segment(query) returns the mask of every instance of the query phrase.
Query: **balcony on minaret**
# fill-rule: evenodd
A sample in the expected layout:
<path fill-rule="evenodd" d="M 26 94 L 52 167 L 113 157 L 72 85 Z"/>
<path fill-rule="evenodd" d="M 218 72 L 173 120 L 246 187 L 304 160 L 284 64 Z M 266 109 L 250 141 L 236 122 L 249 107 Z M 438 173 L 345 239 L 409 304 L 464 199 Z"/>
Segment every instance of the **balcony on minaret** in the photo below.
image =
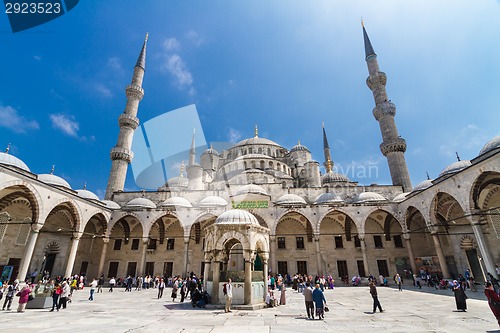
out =
<path fill-rule="evenodd" d="M 399 152 L 405 153 L 406 149 L 406 142 L 403 138 L 397 137 L 399 138 L 395 138 L 390 141 L 381 143 L 380 145 L 380 149 L 383 155 L 386 156 L 390 153 Z"/>
<path fill-rule="evenodd" d="M 119 124 L 120 127 L 124 127 L 123 126 L 131 128 L 134 130 L 139 126 L 139 120 L 137 117 L 127 114 L 124 113 L 120 115 L 118 120 Z"/>
<path fill-rule="evenodd" d="M 132 161 L 134 155 L 132 151 L 126 148 L 114 146 L 111 150 L 110 156 L 111 160 L 123 160 L 129 163 Z"/>
<path fill-rule="evenodd" d="M 366 80 L 366 83 L 370 90 L 374 90 L 377 86 L 381 85 L 385 86 L 387 82 L 387 77 L 385 73 L 380 71 L 376 73 L 378 74 L 373 76 L 368 76 Z"/>
<path fill-rule="evenodd" d="M 384 101 L 384 102 L 377 104 L 375 108 L 374 108 L 372 112 L 374 116 L 377 121 L 383 117 L 386 116 L 390 116 L 395 117 L 396 112 L 396 108 L 395 104 L 390 101 Z"/>
<path fill-rule="evenodd" d="M 126 94 L 127 98 L 132 98 L 136 99 L 140 101 L 144 96 L 144 91 L 142 87 L 136 84 L 131 84 L 126 87 Z"/>

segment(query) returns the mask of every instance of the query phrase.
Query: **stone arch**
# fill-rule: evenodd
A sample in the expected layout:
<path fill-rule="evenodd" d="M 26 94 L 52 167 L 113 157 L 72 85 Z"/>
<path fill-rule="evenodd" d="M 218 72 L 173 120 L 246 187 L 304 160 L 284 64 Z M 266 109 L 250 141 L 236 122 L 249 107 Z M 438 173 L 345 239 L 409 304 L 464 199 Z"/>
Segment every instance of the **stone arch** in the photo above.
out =
<path fill-rule="evenodd" d="M 57 200 L 51 207 L 47 207 L 48 209 L 47 213 L 45 217 L 44 225 L 48 219 L 54 214 L 62 213 L 66 215 L 70 221 L 71 227 L 74 231 L 79 231 L 81 227 L 82 223 L 81 218 L 82 216 L 80 208 L 73 199 L 67 197 Z"/>
<path fill-rule="evenodd" d="M 470 236 L 465 235 L 465 236 L 462 237 L 460 241 L 460 247 L 464 250 L 471 250 L 475 248 L 474 241 Z"/>
<path fill-rule="evenodd" d="M 448 233 L 451 226 L 450 223 L 457 224 L 459 221 L 462 225 L 470 223 L 466 217 L 465 219 L 464 209 L 458 200 L 452 195 L 447 192 L 442 191 L 435 193 L 430 205 L 432 208 L 429 213 L 430 213 L 429 220 L 438 222 L 432 228 L 438 232 Z"/>
<path fill-rule="evenodd" d="M 20 180 L 16 180 L 0 184 L 0 195 L 5 192 L 7 192 L 0 200 L 0 212 L 4 209 L 3 205 L 10 200 L 14 200 L 20 197 L 25 197 L 29 201 L 31 206 L 32 212 L 31 220 L 37 222 L 39 221 L 40 216 L 40 212 L 43 211 L 43 202 L 39 193 L 36 188 L 32 185 L 26 182 Z M 5 197 L 10 195 L 9 200 L 5 200 Z M 12 194 L 17 192 L 17 194 L 15 195 Z"/>
<path fill-rule="evenodd" d="M 351 214 L 346 211 L 346 210 L 339 207 L 335 207 L 335 208 L 330 209 L 326 212 L 321 215 L 318 221 L 319 221 L 316 229 L 316 233 L 319 234 L 320 234 L 321 226 L 321 224 L 326 217 L 331 214 L 335 212 L 338 212 L 345 215 L 347 217 L 353 222 L 357 230 L 359 227 L 355 222 L 355 221 L 351 215 Z"/>
<path fill-rule="evenodd" d="M 253 211 L 250 211 L 250 213 L 256 217 L 258 221 L 260 226 L 267 228 L 269 228 L 267 222 L 263 219 L 261 215 L 258 214 Z"/>
<path fill-rule="evenodd" d="M 60 247 L 58 243 L 54 241 L 52 241 L 48 243 L 47 244 L 45 247 L 45 253 L 47 254 L 51 254 L 51 253 L 55 254 L 59 254 L 61 251 Z"/>
<path fill-rule="evenodd" d="M 224 233 L 217 238 L 214 245 L 214 249 L 219 251 L 227 249 L 226 248 L 226 243 L 229 244 L 236 241 L 241 243 L 244 249 L 250 249 L 252 248 L 248 238 L 246 235 L 239 231 L 233 230 L 229 230 Z M 235 242 L 233 245 L 236 244 Z"/>
<path fill-rule="evenodd" d="M 312 242 L 314 234 L 314 229 L 310 220 L 303 213 L 299 211 L 294 209 L 289 209 L 286 213 L 281 215 L 274 227 L 274 233 L 276 236 L 279 225 L 290 219 L 300 224 L 304 227 L 306 236 L 308 242 Z"/>
<path fill-rule="evenodd" d="M 470 209 L 482 209 L 482 202 L 481 194 L 484 190 L 488 189 L 490 190 L 496 187 L 500 186 L 500 173 L 495 171 L 485 171 L 480 174 L 474 181 L 472 184 L 471 189 L 469 196 Z"/>

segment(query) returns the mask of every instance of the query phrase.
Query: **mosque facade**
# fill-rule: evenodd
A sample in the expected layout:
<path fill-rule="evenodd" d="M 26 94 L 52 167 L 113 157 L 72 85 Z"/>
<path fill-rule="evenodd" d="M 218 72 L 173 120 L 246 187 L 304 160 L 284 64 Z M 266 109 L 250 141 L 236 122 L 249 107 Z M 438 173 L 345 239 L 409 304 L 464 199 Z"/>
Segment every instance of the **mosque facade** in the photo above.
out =
<path fill-rule="evenodd" d="M 260 137 L 256 127 L 254 137 L 243 140 L 220 152 L 211 147 L 198 154 L 194 140 L 181 172 L 155 191 L 123 191 L 127 169 L 133 158 L 131 147 L 134 131 L 139 125 L 138 113 L 144 93 L 142 86 L 146 65 L 146 38 L 135 67 L 131 84 L 126 87 L 127 104 L 118 120 L 120 128 L 116 146 L 111 149 L 111 169 L 104 201 L 84 188 L 76 191 L 63 179 L 53 174 L 34 174 L 25 163 L 8 152 L 0 153 L 0 271 L 12 278 L 24 279 L 28 275 L 45 271 L 64 276 L 83 273 L 90 277 L 121 277 L 141 275 L 185 275 L 190 272 L 219 279 L 219 271 L 258 271 L 285 274 L 331 275 L 335 278 L 357 275 L 391 276 L 426 269 L 452 278 L 470 268 L 477 281 L 485 280 L 487 273 L 497 276 L 496 265 L 500 260 L 500 136 L 489 140 L 473 160 L 460 160 L 446 167 L 436 179 L 428 179 L 412 187 L 405 159 L 406 142 L 398 133 L 395 121 L 396 105 L 389 100 L 385 87 L 387 75 L 380 71 L 375 53 L 364 26 L 365 56 L 369 75 L 366 82 L 374 97 L 373 114 L 382 132 L 381 152 L 387 159 L 393 184 L 360 186 L 345 175 L 335 172 L 326 130 L 322 132 L 325 174 L 320 174 L 320 163 L 314 159 L 308 148 L 300 143 L 289 149 L 269 139 Z M 214 224 L 220 228 L 223 241 L 212 239 Z M 239 239 L 254 239 L 253 232 L 260 245 L 242 244 Z"/>

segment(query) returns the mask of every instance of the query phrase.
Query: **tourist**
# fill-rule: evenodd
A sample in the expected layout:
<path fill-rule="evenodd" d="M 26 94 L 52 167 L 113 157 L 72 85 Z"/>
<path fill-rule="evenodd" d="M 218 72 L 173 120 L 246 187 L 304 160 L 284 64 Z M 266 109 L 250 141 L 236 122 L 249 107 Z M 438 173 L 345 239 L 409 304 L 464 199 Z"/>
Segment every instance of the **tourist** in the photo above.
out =
<path fill-rule="evenodd" d="M 177 280 L 173 283 L 171 297 L 172 298 L 172 302 L 175 302 L 176 296 L 177 298 L 177 293 L 179 282 L 179 280 Z"/>
<path fill-rule="evenodd" d="M 231 279 L 229 278 L 227 283 L 224 284 L 224 288 L 223 290 L 226 297 L 226 301 L 225 310 L 226 313 L 231 312 L 230 308 L 231 306 L 233 294 L 232 295 L 232 290 Z"/>
<path fill-rule="evenodd" d="M 60 284 L 52 280 L 51 283 L 54 284 L 54 287 L 52 291 L 52 298 L 53 302 L 52 309 L 51 308 L 50 312 L 53 312 L 56 308 L 58 312 L 59 310 L 59 305 L 58 307 L 59 301 L 59 299 L 62 292 L 62 288 Z"/>
<path fill-rule="evenodd" d="M 454 280 L 453 283 L 453 292 L 454 290 L 456 304 L 457 310 L 465 312 L 467 308 L 466 301 L 467 297 L 461 284 L 456 280 Z"/>
<path fill-rule="evenodd" d="M 160 280 L 160 281 L 158 285 L 158 299 L 162 298 L 164 289 L 165 287 L 165 283 L 163 278 L 161 279 Z"/>
<path fill-rule="evenodd" d="M 109 288 L 108 292 L 113 292 L 113 287 L 115 286 L 116 282 L 115 278 L 113 277 L 109 280 L 110 290 Z"/>
<path fill-rule="evenodd" d="M 370 289 L 370 293 L 373 299 L 373 313 L 376 313 L 377 306 L 380 312 L 381 312 L 385 311 L 382 308 L 380 303 L 378 299 L 377 288 L 376 290 L 375 281 L 373 280 L 369 282 Z"/>
<path fill-rule="evenodd" d="M 5 310 L 7 305 L 7 310 L 10 311 L 12 302 L 17 289 L 18 284 L 18 280 L 15 280 L 13 285 L 8 283 L 10 281 L 6 281 L 4 284 L 4 288 L 5 299 L 3 305 L 2 310 Z M 5 286 L 6 284 L 7 286 L 6 288 Z"/>
<path fill-rule="evenodd" d="M 305 287 L 302 292 L 305 302 L 306 310 L 308 318 L 309 319 L 314 319 L 314 311 L 313 294 L 313 290 L 309 282 L 306 282 Z"/>
<path fill-rule="evenodd" d="M 316 310 L 316 314 L 320 320 L 325 318 L 324 317 L 324 308 L 326 305 L 326 299 L 325 299 L 323 291 L 320 289 L 320 285 L 316 283 L 316 287 L 312 294 L 312 297 L 315 304 Z"/>
<path fill-rule="evenodd" d="M 24 312 L 24 311 L 29 300 L 29 296 L 32 290 L 30 288 L 28 284 L 27 284 L 15 295 L 18 296 L 19 296 L 19 303 L 18 307 L 17 312 Z"/>
<path fill-rule="evenodd" d="M 98 281 L 94 278 L 92 282 L 90 284 L 90 290 L 89 301 L 93 301 L 94 299 L 93 297 L 98 284 Z"/>
<path fill-rule="evenodd" d="M 285 305 L 286 303 L 286 294 L 285 296 L 286 288 L 286 284 L 284 283 L 283 282 L 281 288 L 280 301 L 280 305 Z"/>
<path fill-rule="evenodd" d="M 397 273 L 394 279 L 396 284 L 398 285 L 399 291 L 402 291 L 402 279 L 400 275 L 398 274 Z"/>
<path fill-rule="evenodd" d="M 500 327 L 500 297 L 495 291 L 493 287 L 493 284 L 489 281 L 487 281 L 485 286 L 485 290 L 484 292 L 487 298 L 489 306 L 492 312 L 496 318 L 499 325 Z"/>
<path fill-rule="evenodd" d="M 138 277 L 136 283 L 136 291 L 141 291 L 142 287 L 143 287 L 144 279 L 141 274 L 141 276 Z"/>
<path fill-rule="evenodd" d="M 102 294 L 102 288 L 104 284 L 104 274 L 102 274 L 98 281 L 97 288 L 97 293 L 101 292 Z"/>
<path fill-rule="evenodd" d="M 70 287 L 67 282 L 66 280 L 62 282 L 62 291 L 60 297 L 58 309 L 59 309 L 62 307 L 64 309 L 66 309 L 68 297 L 70 296 Z"/>

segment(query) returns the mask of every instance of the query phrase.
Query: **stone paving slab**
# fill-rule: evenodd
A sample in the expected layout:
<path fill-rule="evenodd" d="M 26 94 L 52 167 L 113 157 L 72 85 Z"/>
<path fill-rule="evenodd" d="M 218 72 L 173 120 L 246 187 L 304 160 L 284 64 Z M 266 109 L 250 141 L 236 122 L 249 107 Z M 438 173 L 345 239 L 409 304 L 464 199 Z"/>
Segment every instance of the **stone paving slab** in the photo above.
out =
<path fill-rule="evenodd" d="M 399 290 L 392 288 L 378 288 L 380 301 L 385 312 L 371 314 L 372 301 L 368 287 L 341 287 L 324 292 L 331 312 L 325 314 L 325 320 L 308 320 L 306 316 L 303 297 L 291 289 L 287 290 L 287 304 L 279 307 L 252 311 L 246 310 L 234 310 L 226 315 L 222 309 L 203 309 L 193 308 L 188 301 L 183 304 L 172 302 L 168 297 L 158 300 L 154 289 L 140 291 L 126 292 L 122 289 L 117 289 L 112 294 L 106 291 L 95 295 L 95 302 L 88 301 L 88 289 L 76 291 L 72 302 L 67 309 L 50 313 L 48 309 L 29 309 L 24 313 L 0 311 L 0 332 L 19 332 L 19 330 L 41 333 L 50 332 L 102 332 L 106 333 L 123 332 L 137 333 L 150 332 L 251 333 L 308 332 L 402 332 L 409 333 L 432 332 L 500 332 L 497 322 L 490 310 L 482 292 L 472 293 L 468 291 L 468 312 L 457 312 L 453 295 L 451 291 L 428 288 Z M 168 289 L 164 295 L 170 295 Z M 14 303 L 17 309 L 17 298 Z"/>

